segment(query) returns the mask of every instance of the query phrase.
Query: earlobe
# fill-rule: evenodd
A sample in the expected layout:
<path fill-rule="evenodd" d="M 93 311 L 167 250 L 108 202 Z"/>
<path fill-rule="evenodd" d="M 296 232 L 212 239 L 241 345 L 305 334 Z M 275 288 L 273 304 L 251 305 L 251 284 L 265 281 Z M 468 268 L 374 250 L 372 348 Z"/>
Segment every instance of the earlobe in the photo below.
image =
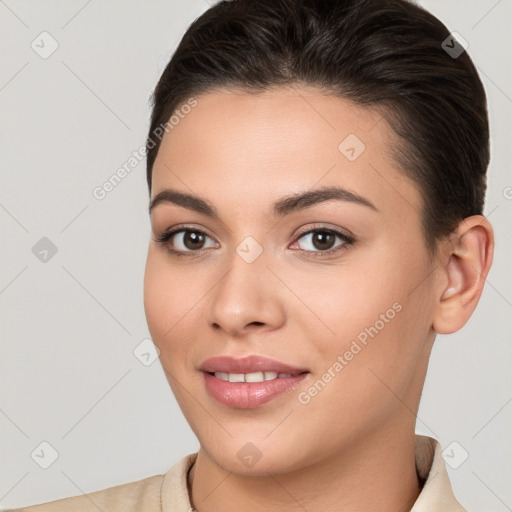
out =
<path fill-rule="evenodd" d="M 485 217 L 478 215 L 463 219 L 450 241 L 452 245 L 448 254 L 448 261 L 440 269 L 443 279 L 433 320 L 433 329 L 440 334 L 449 334 L 455 332 L 463 327 L 469 319 L 479 301 L 492 261 L 494 246 L 494 237 L 492 227 Z"/>

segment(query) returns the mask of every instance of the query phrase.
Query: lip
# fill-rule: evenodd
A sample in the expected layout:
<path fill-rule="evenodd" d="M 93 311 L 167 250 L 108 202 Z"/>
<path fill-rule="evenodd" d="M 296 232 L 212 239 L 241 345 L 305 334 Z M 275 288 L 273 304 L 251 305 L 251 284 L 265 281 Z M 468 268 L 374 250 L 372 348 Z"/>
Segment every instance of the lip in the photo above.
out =
<path fill-rule="evenodd" d="M 310 372 L 306 369 L 301 369 L 266 357 L 253 355 L 241 358 L 236 358 L 229 356 L 219 356 L 208 359 L 201 364 L 200 369 L 203 373 L 206 390 L 217 402 L 228 407 L 243 409 L 249 409 L 256 408 L 265 404 L 279 396 L 294 389 Z M 233 373 L 244 373 L 263 372 L 271 371 L 279 374 L 283 373 L 290 374 L 290 377 L 279 377 L 275 379 L 261 382 L 228 382 L 215 376 L 214 372 Z"/>
<path fill-rule="evenodd" d="M 288 373 L 293 376 L 309 371 L 305 368 L 297 368 L 270 358 L 254 355 L 238 358 L 230 356 L 218 356 L 207 359 L 201 365 L 199 369 L 206 373 L 220 372 L 231 373 L 248 373 L 264 371 L 273 371 L 278 373 Z"/>
<path fill-rule="evenodd" d="M 225 381 L 212 374 L 203 372 L 206 390 L 217 402 L 228 407 L 243 409 L 252 409 L 264 405 L 282 394 L 291 391 L 298 386 L 301 381 L 307 377 L 308 373 L 302 373 L 292 377 L 282 378 L 260 382 L 249 383 L 231 382 Z"/>

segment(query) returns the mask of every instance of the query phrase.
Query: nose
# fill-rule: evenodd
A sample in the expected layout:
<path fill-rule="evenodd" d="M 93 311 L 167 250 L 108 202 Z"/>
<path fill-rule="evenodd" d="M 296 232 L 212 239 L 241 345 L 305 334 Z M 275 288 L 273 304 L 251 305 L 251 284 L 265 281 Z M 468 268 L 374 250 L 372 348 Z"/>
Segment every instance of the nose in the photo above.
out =
<path fill-rule="evenodd" d="M 263 252 L 255 261 L 248 263 L 234 251 L 220 271 L 221 277 L 210 293 L 206 297 L 205 319 L 208 325 L 214 329 L 224 331 L 232 337 L 238 337 L 251 332 L 273 330 L 278 328 L 284 324 L 286 317 L 285 304 L 286 296 L 283 284 L 267 266 L 270 263 Z"/>

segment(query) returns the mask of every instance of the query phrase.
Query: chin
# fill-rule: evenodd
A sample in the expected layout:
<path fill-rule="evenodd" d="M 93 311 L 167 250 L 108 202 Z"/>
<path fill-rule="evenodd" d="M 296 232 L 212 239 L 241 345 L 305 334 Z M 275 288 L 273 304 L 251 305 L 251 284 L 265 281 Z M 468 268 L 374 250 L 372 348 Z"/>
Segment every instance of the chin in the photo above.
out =
<path fill-rule="evenodd" d="M 218 439 L 210 444 L 201 443 L 201 447 L 218 466 L 228 472 L 243 476 L 268 476 L 268 473 L 276 474 L 285 473 L 299 468 L 301 464 L 301 458 L 296 446 L 289 446 L 281 439 L 276 436 L 274 440 L 257 438 L 253 441 L 246 440 L 251 436 L 245 436 L 226 440 L 226 443 L 219 443 Z"/>

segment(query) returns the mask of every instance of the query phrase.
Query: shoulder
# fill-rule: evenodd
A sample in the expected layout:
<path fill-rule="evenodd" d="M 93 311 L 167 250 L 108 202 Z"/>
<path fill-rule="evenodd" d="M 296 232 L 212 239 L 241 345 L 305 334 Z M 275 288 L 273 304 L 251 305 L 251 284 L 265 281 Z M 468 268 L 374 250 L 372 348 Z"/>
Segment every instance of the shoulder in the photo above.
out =
<path fill-rule="evenodd" d="M 161 512 L 160 489 L 165 475 L 155 475 L 144 479 L 77 496 L 71 497 L 18 509 L 10 509 L 11 512 L 95 512 L 101 510 L 107 512 L 133 512 L 141 510 L 149 512 Z"/>
<path fill-rule="evenodd" d="M 136 512 L 168 512 L 181 509 L 190 509 L 187 486 L 187 473 L 197 457 L 197 452 L 181 457 L 165 474 L 155 475 L 139 480 L 89 493 L 30 506 L 22 508 L 3 510 L 3 512 Z"/>

